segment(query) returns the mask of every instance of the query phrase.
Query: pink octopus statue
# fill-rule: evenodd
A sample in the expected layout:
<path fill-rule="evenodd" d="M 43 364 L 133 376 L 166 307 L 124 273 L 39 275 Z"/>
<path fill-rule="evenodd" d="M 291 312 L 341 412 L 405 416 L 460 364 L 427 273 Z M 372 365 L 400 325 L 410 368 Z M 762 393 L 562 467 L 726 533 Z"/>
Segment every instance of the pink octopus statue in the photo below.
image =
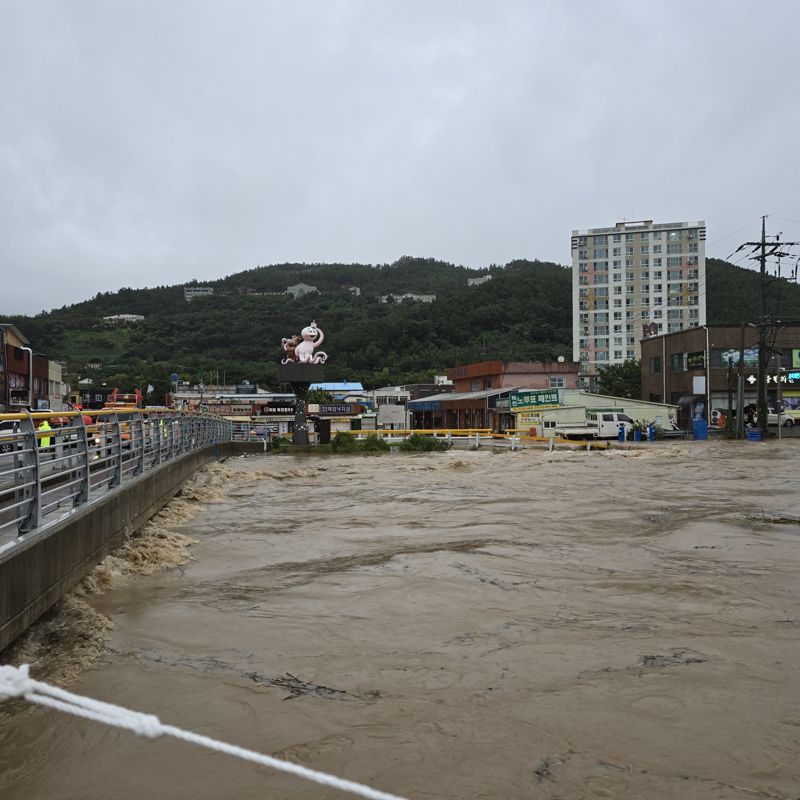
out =
<path fill-rule="evenodd" d="M 313 320 L 310 325 L 303 328 L 300 335 L 282 339 L 282 345 L 288 356 L 282 360 L 283 364 L 294 362 L 298 363 L 323 364 L 327 361 L 327 354 L 321 351 L 314 354 L 314 350 L 325 340 L 323 332 Z"/>

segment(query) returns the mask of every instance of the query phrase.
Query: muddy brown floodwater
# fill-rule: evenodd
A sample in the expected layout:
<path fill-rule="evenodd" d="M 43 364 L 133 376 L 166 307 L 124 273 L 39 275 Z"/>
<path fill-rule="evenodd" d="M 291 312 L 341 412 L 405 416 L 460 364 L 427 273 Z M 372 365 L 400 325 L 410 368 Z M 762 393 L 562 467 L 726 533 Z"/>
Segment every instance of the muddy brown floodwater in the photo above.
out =
<path fill-rule="evenodd" d="M 800 794 L 800 504 L 800 447 L 787 444 L 679 443 L 633 451 L 490 452 L 314 458 L 271 456 L 234 459 L 206 470 L 127 550 L 101 566 L 84 586 L 83 597 L 71 597 L 4 656 L 33 662 L 33 676 L 65 682 L 73 691 L 159 715 L 162 721 L 413 798 L 686 798 L 795 800 Z M 5 800 L 340 798 L 341 793 L 172 740 L 146 741 L 130 733 L 17 703 L 0 706 L 0 796 Z"/>

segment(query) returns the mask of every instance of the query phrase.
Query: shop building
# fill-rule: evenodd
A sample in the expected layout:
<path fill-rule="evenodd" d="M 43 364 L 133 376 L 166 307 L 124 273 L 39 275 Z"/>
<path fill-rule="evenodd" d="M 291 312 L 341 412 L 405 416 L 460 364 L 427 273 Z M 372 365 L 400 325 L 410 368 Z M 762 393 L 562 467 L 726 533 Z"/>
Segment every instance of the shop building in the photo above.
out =
<path fill-rule="evenodd" d="M 641 342 L 642 398 L 680 405 L 680 427 L 688 428 L 693 418 L 711 419 L 715 409 L 737 408 L 739 374 L 742 378 L 742 407 L 757 403 L 758 390 L 758 329 L 751 325 L 713 325 L 645 338 Z M 800 323 L 777 325 L 767 362 L 765 379 L 768 405 L 774 408 L 800 409 Z"/>
<path fill-rule="evenodd" d="M 522 390 L 511 393 L 497 404 L 505 414 L 510 415 L 510 419 L 502 421 L 510 428 L 526 432 L 532 436 L 551 437 L 559 426 L 584 424 L 589 413 L 601 414 L 605 412 L 625 413 L 633 420 L 669 429 L 678 421 L 678 406 L 641 400 L 602 395 L 581 390 L 558 390 L 540 391 Z"/>

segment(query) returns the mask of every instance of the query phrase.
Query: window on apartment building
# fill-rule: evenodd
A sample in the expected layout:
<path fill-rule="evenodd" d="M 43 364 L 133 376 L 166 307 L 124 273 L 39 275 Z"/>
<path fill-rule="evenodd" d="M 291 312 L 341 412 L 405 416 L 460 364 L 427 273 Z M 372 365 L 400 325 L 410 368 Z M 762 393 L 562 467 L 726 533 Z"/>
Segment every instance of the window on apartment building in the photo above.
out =
<path fill-rule="evenodd" d="M 649 259 L 647 258 L 642 258 L 640 261 L 640 268 L 645 269 L 645 270 L 649 268 Z M 646 276 L 646 273 L 642 273 L 645 274 Z"/>
<path fill-rule="evenodd" d="M 682 235 L 682 230 L 672 230 L 667 233 L 667 237 L 668 241 L 677 241 L 681 239 Z"/>
<path fill-rule="evenodd" d="M 565 388 L 566 382 L 565 377 L 561 376 L 549 376 L 549 388 Z"/>
<path fill-rule="evenodd" d="M 621 268 L 621 260 L 617 259 L 619 260 L 613 260 L 612 262 L 612 266 L 615 270 Z"/>
<path fill-rule="evenodd" d="M 608 259 L 608 248 L 595 248 L 594 251 L 594 256 L 593 254 L 594 259 Z"/>
<path fill-rule="evenodd" d="M 644 306 L 649 306 L 650 302 L 650 298 L 645 296 L 641 296 L 641 305 Z"/>
<path fill-rule="evenodd" d="M 676 332 L 683 330 L 684 326 L 682 322 L 672 322 L 668 324 L 667 329 L 669 333 Z"/>
<path fill-rule="evenodd" d="M 685 353 L 675 353 L 670 355 L 670 370 L 673 372 L 680 372 L 685 371 Z"/>
<path fill-rule="evenodd" d="M 642 271 L 640 274 L 640 280 L 644 281 L 648 281 L 651 274 L 647 271 Z"/>
<path fill-rule="evenodd" d="M 653 313 L 653 318 L 656 319 L 661 319 L 664 313 L 660 310 L 654 310 Z"/>
<path fill-rule="evenodd" d="M 580 338 L 582 339 L 579 339 L 579 347 L 582 348 L 587 348 L 588 346 L 588 339 L 584 338 Z"/>
<path fill-rule="evenodd" d="M 691 240 L 699 238 L 698 237 L 698 229 L 689 229 L 687 232 L 687 239 Z"/>
<path fill-rule="evenodd" d="M 667 246 L 667 254 L 676 254 L 681 252 L 681 243 L 669 243 Z"/>
<path fill-rule="evenodd" d="M 634 247 L 632 246 L 626 246 L 625 249 L 625 255 L 628 256 L 633 256 L 634 254 Z"/>
<path fill-rule="evenodd" d="M 690 266 L 697 266 L 699 262 L 699 257 L 695 255 L 696 256 L 691 256 L 687 257 L 687 264 Z"/>
<path fill-rule="evenodd" d="M 694 243 L 689 243 L 688 248 L 688 252 L 691 253 L 697 253 L 698 251 L 698 244 L 693 242 Z"/>
<path fill-rule="evenodd" d="M 633 281 L 635 276 L 633 272 L 626 272 L 626 281 L 630 281 L 631 282 Z"/>
<path fill-rule="evenodd" d="M 631 360 L 635 359 L 635 350 L 633 349 L 628 349 L 626 352 L 626 359 Z"/>
<path fill-rule="evenodd" d="M 613 242 L 618 243 L 616 242 L 621 242 L 621 234 L 616 233 L 618 234 L 613 234 L 612 239 Z"/>
<path fill-rule="evenodd" d="M 633 242 L 635 237 L 635 234 L 631 233 L 626 233 L 625 236 L 625 241 L 628 242 Z"/>
<path fill-rule="evenodd" d="M 668 320 L 679 320 L 683 318 L 682 309 L 670 309 L 667 316 Z"/>
<path fill-rule="evenodd" d="M 596 313 L 594 319 L 595 323 L 604 323 L 608 322 L 608 312 L 603 312 L 601 313 Z"/>
<path fill-rule="evenodd" d="M 621 308 L 622 304 L 622 302 L 621 298 L 617 299 L 613 299 L 613 307 L 616 308 Z"/>
<path fill-rule="evenodd" d="M 602 336 L 608 336 L 608 325 L 596 325 L 594 331 L 595 335 Z"/>
<path fill-rule="evenodd" d="M 492 387 L 492 379 L 490 378 L 484 378 L 483 381 L 483 387 L 481 387 L 485 390 L 493 388 Z"/>
<path fill-rule="evenodd" d="M 588 288 L 580 288 L 579 291 L 579 297 L 582 298 L 587 298 L 589 292 Z"/>
<path fill-rule="evenodd" d="M 595 292 L 595 297 L 608 297 L 609 291 L 607 286 L 605 287 L 596 287 Z"/>
<path fill-rule="evenodd" d="M 668 300 L 667 305 L 673 307 L 682 306 L 682 298 L 679 296 L 676 297 L 669 297 Z"/>
<path fill-rule="evenodd" d="M 614 338 L 613 342 L 615 346 L 618 345 L 622 345 L 623 341 L 623 337 L 621 336 L 617 336 L 619 337 L 614 337 Z"/>
<path fill-rule="evenodd" d="M 652 284 L 652 290 L 653 292 L 658 294 L 663 292 L 663 284 L 659 283 L 656 283 Z"/>
<path fill-rule="evenodd" d="M 621 295 L 622 291 L 622 286 L 614 286 L 613 289 L 613 294 L 616 295 Z"/>
<path fill-rule="evenodd" d="M 595 273 L 594 278 L 594 284 L 608 284 L 608 273 Z"/>
<path fill-rule="evenodd" d="M 608 351 L 597 351 L 596 354 L 596 361 L 600 362 L 604 361 L 608 361 Z"/>
<path fill-rule="evenodd" d="M 581 313 L 579 316 L 579 322 L 583 323 L 587 323 L 589 320 L 589 314 L 587 313 Z"/>
<path fill-rule="evenodd" d="M 612 256 L 617 257 L 622 256 L 621 247 L 613 247 L 612 250 Z"/>
<path fill-rule="evenodd" d="M 631 268 L 634 266 L 634 259 L 632 258 L 626 258 L 625 261 L 625 265 L 626 269 Z"/>
<path fill-rule="evenodd" d="M 583 246 L 587 245 L 587 238 L 586 236 L 583 236 L 579 237 L 578 242 L 580 246 Z"/>
<path fill-rule="evenodd" d="M 616 333 L 622 333 L 622 325 L 620 324 L 615 324 L 613 327 L 613 332 Z"/>
<path fill-rule="evenodd" d="M 642 284 L 641 287 L 641 293 L 644 294 L 649 294 L 650 290 L 650 285 L 648 284 Z"/>
<path fill-rule="evenodd" d="M 626 297 L 626 301 L 625 303 L 626 307 L 630 307 L 635 306 L 635 298 L 631 297 Z"/>
<path fill-rule="evenodd" d="M 657 297 L 653 297 L 653 305 L 657 306 L 662 305 L 663 305 L 663 298 L 659 296 L 655 296 Z"/>
<path fill-rule="evenodd" d="M 683 262 L 682 257 L 678 256 L 671 256 L 667 258 L 667 266 L 672 267 L 681 266 Z"/>
<path fill-rule="evenodd" d="M 579 272 L 583 273 L 588 272 L 588 266 L 586 263 L 582 263 L 580 264 L 579 265 Z"/>
<path fill-rule="evenodd" d="M 621 282 L 622 278 L 622 274 L 620 273 L 613 273 L 613 282 Z"/>
<path fill-rule="evenodd" d="M 584 249 L 583 250 L 579 250 L 579 258 L 580 260 L 584 260 L 588 259 L 588 250 Z"/>
<path fill-rule="evenodd" d="M 579 355 L 579 360 L 582 361 L 587 361 L 589 360 L 589 356 L 588 352 L 581 352 Z"/>
<path fill-rule="evenodd" d="M 626 344 L 630 346 L 631 345 L 635 345 L 635 341 L 636 341 L 634 336 L 628 336 L 626 339 Z"/>
<path fill-rule="evenodd" d="M 653 245 L 652 250 L 653 254 L 658 254 L 662 253 L 662 245 L 658 244 L 657 245 Z"/>
<path fill-rule="evenodd" d="M 647 245 L 642 245 L 640 248 L 640 254 L 644 255 L 648 255 L 649 253 L 649 246 Z"/>
<path fill-rule="evenodd" d="M 650 315 L 650 313 L 648 309 L 643 309 L 641 312 L 641 319 L 645 320 L 649 319 Z"/>
<path fill-rule="evenodd" d="M 656 267 L 661 267 L 662 265 L 662 259 L 659 257 L 653 259 L 653 266 Z"/>
<path fill-rule="evenodd" d="M 651 234 L 652 239 L 656 240 L 660 240 L 662 237 L 662 231 L 652 231 Z"/>
<path fill-rule="evenodd" d="M 699 318 L 699 309 L 693 308 L 689 309 L 688 310 L 688 318 L 692 320 L 700 319 Z"/>
<path fill-rule="evenodd" d="M 626 323 L 626 333 L 632 333 L 634 329 L 634 325 L 631 323 Z"/>
<path fill-rule="evenodd" d="M 681 280 L 683 275 L 681 270 L 667 270 L 667 280 L 672 281 Z"/>
<path fill-rule="evenodd" d="M 634 294 L 635 288 L 633 285 L 628 284 L 625 288 L 626 288 L 626 294 L 630 295 Z"/>
<path fill-rule="evenodd" d="M 642 242 L 648 241 L 649 237 L 649 232 L 645 231 L 641 231 L 639 235 Z"/>
<path fill-rule="evenodd" d="M 662 370 L 662 364 L 660 355 L 649 359 L 649 370 L 650 374 L 660 374 Z"/>
<path fill-rule="evenodd" d="M 593 241 L 594 245 L 603 245 L 607 244 L 607 235 L 595 235 Z"/>
<path fill-rule="evenodd" d="M 608 300 L 596 300 L 594 306 L 596 310 L 604 310 L 609 309 Z"/>
<path fill-rule="evenodd" d="M 614 359 L 622 360 L 622 350 L 614 350 Z"/>

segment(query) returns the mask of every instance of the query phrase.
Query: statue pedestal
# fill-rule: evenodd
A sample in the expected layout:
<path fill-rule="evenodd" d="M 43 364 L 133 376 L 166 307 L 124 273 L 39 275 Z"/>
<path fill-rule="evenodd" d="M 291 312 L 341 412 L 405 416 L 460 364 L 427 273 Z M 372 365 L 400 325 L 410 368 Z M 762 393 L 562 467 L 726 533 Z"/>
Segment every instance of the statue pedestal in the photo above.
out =
<path fill-rule="evenodd" d="M 277 380 L 281 383 L 289 383 L 296 397 L 294 430 L 292 440 L 294 445 L 309 445 L 308 425 L 306 414 L 306 397 L 311 383 L 319 383 L 324 381 L 323 365 L 319 364 L 314 364 L 290 362 L 286 364 L 279 364 L 277 370 Z"/>

